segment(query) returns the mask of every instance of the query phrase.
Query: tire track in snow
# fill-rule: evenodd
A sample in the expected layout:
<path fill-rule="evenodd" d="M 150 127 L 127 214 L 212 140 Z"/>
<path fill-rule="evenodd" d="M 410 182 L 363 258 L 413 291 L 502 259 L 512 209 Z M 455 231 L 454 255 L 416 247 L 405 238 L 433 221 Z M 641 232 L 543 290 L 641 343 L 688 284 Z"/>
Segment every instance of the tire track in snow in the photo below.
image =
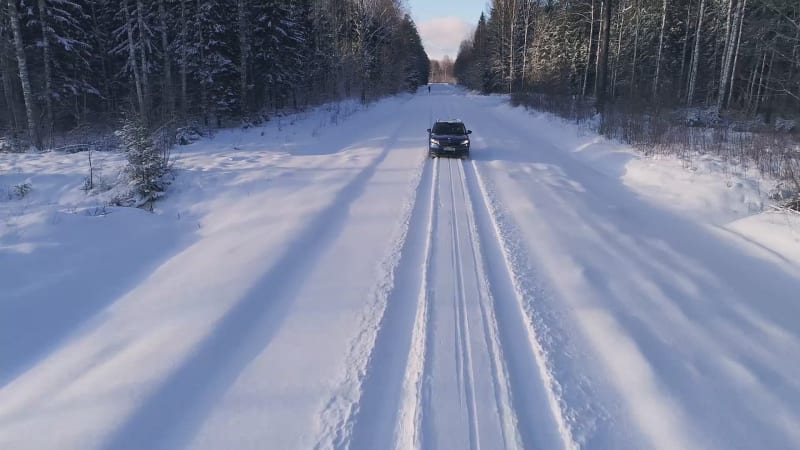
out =
<path fill-rule="evenodd" d="M 415 365 L 419 364 L 414 358 L 416 329 L 421 316 L 424 321 L 425 311 L 427 274 L 424 269 L 429 258 L 431 232 L 433 225 L 433 203 L 436 193 L 437 164 L 427 164 L 425 157 L 422 162 L 408 199 L 401 229 L 384 263 L 384 276 L 379 279 L 375 291 L 373 305 L 366 311 L 361 332 L 355 339 L 348 356 L 348 368 L 353 372 L 329 400 L 321 412 L 322 430 L 315 448 L 349 448 L 360 449 L 391 448 L 396 424 L 409 421 L 403 419 L 406 385 Z M 409 298 L 417 298 L 417 302 L 410 302 Z"/>
<path fill-rule="evenodd" d="M 484 344 L 488 352 L 491 365 L 492 380 L 494 384 L 494 399 L 497 406 L 503 433 L 503 448 L 521 448 L 522 444 L 517 428 L 516 413 L 513 409 L 508 374 L 500 341 L 497 320 L 494 309 L 494 301 L 491 289 L 492 284 L 488 278 L 485 265 L 490 263 L 485 259 L 483 247 L 480 242 L 475 214 L 475 208 L 468 185 L 464 169 L 466 162 L 462 162 L 459 166 L 459 178 L 461 186 L 461 201 L 468 206 L 466 211 L 469 228 L 469 235 L 472 246 L 471 254 L 473 263 L 476 269 L 474 275 L 480 282 L 480 310 L 483 326 Z"/>
<path fill-rule="evenodd" d="M 475 222 L 475 216 L 461 160 L 447 160 L 447 174 L 443 173 L 440 180 L 440 200 L 436 214 L 441 225 L 434 232 L 434 263 L 432 271 L 437 277 L 433 284 L 436 288 L 431 297 L 428 342 L 424 370 L 425 388 L 421 396 L 422 413 L 418 426 L 422 438 L 417 448 L 522 448 L 517 427 L 516 415 L 513 410 L 508 378 L 493 310 L 492 294 Z"/>
<path fill-rule="evenodd" d="M 558 382 L 548 368 L 546 353 L 535 328 L 526 311 L 526 301 L 527 291 L 521 283 L 522 275 L 514 262 L 514 251 L 502 229 L 496 205 L 477 169 L 475 161 L 471 161 L 465 165 L 464 181 L 470 194 L 478 234 L 485 246 L 485 266 L 493 295 L 494 307 L 508 371 L 514 409 L 517 415 L 518 427 L 524 448 L 565 449 L 578 449 L 566 420 L 561 411 Z M 532 382 L 532 375 L 537 382 Z"/>
<path fill-rule="evenodd" d="M 320 415 L 321 429 L 315 448 L 419 448 L 421 437 L 420 425 L 425 385 L 423 375 L 428 350 L 429 310 L 429 268 L 433 250 L 432 239 L 436 225 L 435 206 L 438 199 L 439 161 L 435 160 L 428 165 L 426 156 L 421 163 L 415 188 L 410 192 L 402 227 L 390 253 L 382 265 L 385 275 L 379 279 L 373 304 L 368 307 L 362 320 L 362 329 L 349 352 L 348 363 L 350 373 L 324 406 Z M 439 109 L 442 105 L 429 98 L 430 106 L 429 115 L 433 117 L 434 104 Z M 422 203 L 420 199 L 427 195 L 430 202 Z M 385 364 L 393 368 L 394 372 L 384 369 Z M 396 376 L 403 377 L 398 384 Z M 414 286 L 420 286 L 414 293 Z"/>
<path fill-rule="evenodd" d="M 479 123 L 473 144 L 478 158 L 471 163 L 474 177 L 491 213 L 492 223 L 490 233 L 499 236 L 507 266 L 514 282 L 514 288 L 521 303 L 527 326 L 535 332 L 537 352 L 542 359 L 540 363 L 551 378 L 550 389 L 564 422 L 563 429 L 573 447 L 594 446 L 598 445 L 616 447 L 627 439 L 640 440 L 639 431 L 628 425 L 630 420 L 619 405 L 620 398 L 612 394 L 596 365 L 595 356 L 587 350 L 590 346 L 576 330 L 570 318 L 572 314 L 553 293 L 546 278 L 535 264 L 528 249 L 526 239 L 516 217 L 523 212 L 514 210 L 499 200 L 499 193 L 495 193 L 495 182 L 501 182 L 505 176 L 502 161 L 494 156 L 508 143 L 515 149 L 517 136 L 526 136 L 516 124 L 512 125 L 498 114 L 494 107 L 481 105 L 484 114 L 467 116 Z M 506 198 L 513 202 L 515 197 L 530 195 L 530 189 L 519 185 L 522 189 Z M 470 111 L 476 110 L 473 99 L 464 99 L 463 109 Z M 538 144 L 536 139 L 528 138 L 525 143 L 533 151 Z M 515 164 L 514 158 L 505 158 Z M 480 160 L 483 154 L 487 155 L 485 160 Z"/>
<path fill-rule="evenodd" d="M 416 316 L 412 338 L 412 344 L 403 386 L 403 402 L 400 408 L 395 444 L 395 449 L 402 450 L 421 447 L 423 430 L 422 425 L 422 413 L 426 400 L 429 396 L 429 386 L 426 382 L 425 375 L 426 368 L 430 365 L 429 359 L 431 354 L 430 347 L 431 312 L 430 301 L 432 294 L 432 289 L 430 285 L 432 261 L 434 257 L 434 250 L 433 239 L 438 227 L 438 223 L 435 211 L 439 198 L 439 160 L 435 159 L 432 165 L 434 173 L 433 180 L 433 185 L 430 197 L 430 216 L 426 244 L 426 257 L 423 268 L 423 277 L 419 294 L 419 301 L 420 307 Z"/>
<path fill-rule="evenodd" d="M 459 217 L 457 210 L 456 186 L 461 184 L 455 182 L 453 178 L 453 161 L 448 159 L 449 178 L 452 218 L 451 226 L 452 240 L 452 255 L 454 266 L 455 281 L 457 286 L 454 298 L 455 323 L 457 336 L 456 341 L 456 356 L 459 385 L 459 389 L 463 394 L 468 417 L 469 449 L 475 449 L 479 447 L 479 428 L 476 410 L 474 371 L 471 345 L 469 341 L 470 333 L 469 319 L 467 313 L 467 289 L 465 285 L 464 263 L 461 246 L 461 227 L 463 227 L 463 217 Z M 472 247 L 473 255 L 476 249 Z M 464 196 L 462 191 L 462 202 Z"/>

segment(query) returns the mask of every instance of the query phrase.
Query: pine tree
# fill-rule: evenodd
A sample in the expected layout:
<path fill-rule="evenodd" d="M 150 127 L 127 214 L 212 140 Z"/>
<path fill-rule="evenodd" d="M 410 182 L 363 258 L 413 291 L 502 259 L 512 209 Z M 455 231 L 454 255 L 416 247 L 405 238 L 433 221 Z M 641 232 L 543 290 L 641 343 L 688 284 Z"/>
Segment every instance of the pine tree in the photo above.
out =
<path fill-rule="evenodd" d="M 95 96 L 100 93 L 89 78 L 92 71 L 89 61 L 89 36 L 84 26 L 89 24 L 88 17 L 81 5 L 71 0 L 37 0 L 36 5 L 38 10 L 32 19 L 37 22 L 37 27 L 41 37 L 36 46 L 41 48 L 41 63 L 44 79 L 40 86 L 44 100 L 45 122 L 43 126 L 46 138 L 52 145 L 52 135 L 57 121 L 66 126 L 77 126 L 85 114 L 78 100 L 87 95 Z M 68 102 L 75 106 L 71 109 L 67 109 Z M 57 103 L 63 105 L 59 110 Z"/>
<path fill-rule="evenodd" d="M 128 163 L 126 168 L 129 184 L 135 194 L 134 205 L 138 207 L 152 202 L 162 196 L 165 189 L 164 177 L 168 169 L 167 161 L 162 152 L 158 150 L 144 121 L 139 116 L 129 116 L 125 121 L 122 127 L 117 133 L 126 151 Z"/>
<path fill-rule="evenodd" d="M 16 80 L 15 69 L 12 64 L 14 57 L 11 43 L 13 40 L 8 19 L 7 9 L 8 5 L 6 2 L 0 1 L 0 74 L 2 80 L 4 107 L 0 111 L 5 112 L 5 118 L 7 122 L 7 129 L 12 136 L 16 136 L 22 127 L 23 117 L 24 113 L 20 113 L 16 92 Z"/>
<path fill-rule="evenodd" d="M 0 100 L 0 118 L 11 134 L 26 128 L 30 141 L 39 146 L 43 138 L 51 143 L 55 134 L 89 122 L 107 123 L 119 120 L 123 112 L 136 113 L 150 130 L 179 119 L 180 124 L 196 119 L 218 126 L 277 109 L 302 106 L 359 94 L 367 100 L 409 89 L 428 78 L 429 63 L 416 30 L 397 0 L 0 0 L 0 76 L 3 90 Z"/>
<path fill-rule="evenodd" d="M 200 105 L 201 115 L 205 124 L 210 124 L 211 118 L 215 120 L 217 126 L 221 126 L 223 120 L 236 115 L 241 109 L 239 104 L 238 85 L 239 77 L 236 65 L 236 35 L 232 23 L 224 20 L 230 10 L 227 2 L 223 0 L 197 0 L 192 41 L 194 46 L 192 53 L 196 56 L 191 61 L 190 70 L 201 91 Z"/>

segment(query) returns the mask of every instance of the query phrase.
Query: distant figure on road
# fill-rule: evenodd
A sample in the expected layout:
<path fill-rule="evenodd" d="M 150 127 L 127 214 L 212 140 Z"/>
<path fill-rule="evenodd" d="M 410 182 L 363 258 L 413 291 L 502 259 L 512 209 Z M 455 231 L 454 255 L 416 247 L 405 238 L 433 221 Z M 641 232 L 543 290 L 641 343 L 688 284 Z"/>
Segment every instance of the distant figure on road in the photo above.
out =
<path fill-rule="evenodd" d="M 428 86 L 428 90 L 429 94 L 431 92 L 431 88 L 430 84 L 428 84 L 427 88 Z"/>

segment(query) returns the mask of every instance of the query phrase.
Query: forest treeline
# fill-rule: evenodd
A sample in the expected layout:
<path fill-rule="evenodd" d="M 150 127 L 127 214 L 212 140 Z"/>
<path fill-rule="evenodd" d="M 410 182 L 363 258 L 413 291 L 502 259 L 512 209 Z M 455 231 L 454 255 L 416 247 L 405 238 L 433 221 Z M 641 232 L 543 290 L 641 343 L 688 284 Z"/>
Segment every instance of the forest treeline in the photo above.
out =
<path fill-rule="evenodd" d="M 772 197 L 800 211 L 800 15 L 800 0 L 491 0 L 489 13 L 481 15 L 472 38 L 461 43 L 454 70 L 458 82 L 474 90 L 512 93 L 512 102 L 591 124 L 599 133 L 625 141 L 647 153 L 667 153 L 677 155 L 691 165 L 694 155 L 711 153 L 728 162 L 732 170 L 748 170 L 751 166 L 781 181 Z"/>
<path fill-rule="evenodd" d="M 601 108 L 608 102 L 646 107 L 700 106 L 721 114 L 727 111 L 761 115 L 768 120 L 776 114 L 797 114 L 800 109 L 800 0 L 788 0 L 492 0 L 489 13 L 480 17 L 473 38 L 462 43 L 455 65 L 456 75 L 463 85 L 486 92 L 546 92 L 592 99 Z"/>
<path fill-rule="evenodd" d="M 3 94 L 0 99 L 0 135 L 12 136 L 40 148 L 52 145 L 53 135 L 82 126 L 112 122 L 131 112 L 149 129 L 196 120 L 215 127 L 231 120 L 248 120 L 265 111 L 290 107 L 295 108 L 355 96 L 364 101 L 415 88 L 428 82 L 429 62 L 415 25 L 399 0 L 0 0 L 0 72 Z"/>
<path fill-rule="evenodd" d="M 430 81 L 436 83 L 456 83 L 455 75 L 453 71 L 454 66 L 454 62 L 447 54 L 440 60 L 430 60 Z"/>

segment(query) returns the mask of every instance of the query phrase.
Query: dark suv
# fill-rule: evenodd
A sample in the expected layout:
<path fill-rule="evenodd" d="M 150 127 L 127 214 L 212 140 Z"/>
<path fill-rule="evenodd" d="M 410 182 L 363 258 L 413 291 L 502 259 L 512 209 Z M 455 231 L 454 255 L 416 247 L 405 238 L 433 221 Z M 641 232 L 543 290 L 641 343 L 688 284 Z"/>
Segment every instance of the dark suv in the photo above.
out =
<path fill-rule="evenodd" d="M 469 135 L 472 131 L 466 129 L 465 125 L 459 120 L 452 120 L 448 121 L 436 121 L 432 128 L 428 129 L 429 137 L 428 145 L 430 157 L 447 156 L 458 157 L 465 159 L 469 157 L 470 147 L 470 142 Z"/>

